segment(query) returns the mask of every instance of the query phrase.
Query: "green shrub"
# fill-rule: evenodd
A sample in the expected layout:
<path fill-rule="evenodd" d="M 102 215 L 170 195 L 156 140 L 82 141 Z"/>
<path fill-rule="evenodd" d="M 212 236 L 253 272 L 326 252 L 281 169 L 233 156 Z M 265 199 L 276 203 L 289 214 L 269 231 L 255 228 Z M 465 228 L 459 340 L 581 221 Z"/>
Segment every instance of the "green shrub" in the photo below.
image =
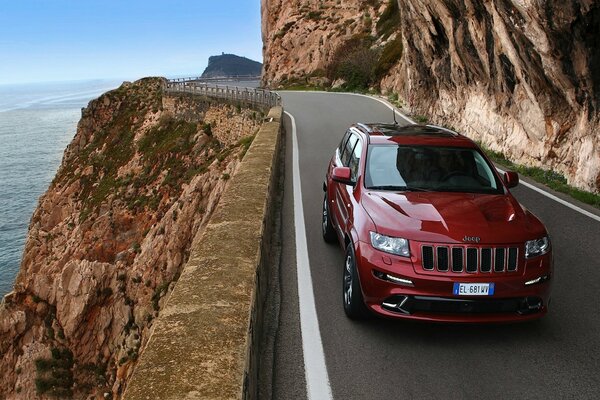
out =
<path fill-rule="evenodd" d="M 212 131 L 212 127 L 210 123 L 205 123 L 202 128 L 204 132 L 207 136 L 211 136 L 213 135 Z"/>
<path fill-rule="evenodd" d="M 341 79 L 345 81 L 344 89 L 349 90 L 365 90 L 373 83 L 374 73 L 379 55 L 377 51 L 371 48 L 375 40 L 370 35 L 356 35 L 349 40 L 337 49 L 327 71 L 329 79 L 333 81 L 337 79 Z"/>
<path fill-rule="evenodd" d="M 389 0 L 388 5 L 384 11 L 381 15 L 376 26 L 377 32 L 380 38 L 384 40 L 400 29 L 401 20 L 400 11 L 397 0 Z"/>
<path fill-rule="evenodd" d="M 323 11 L 311 11 L 306 15 L 307 19 L 318 21 L 323 18 L 322 17 Z"/>
<path fill-rule="evenodd" d="M 141 245 L 139 243 L 135 242 L 134 244 L 133 242 L 132 249 L 135 253 L 139 253 L 141 250 Z"/>
<path fill-rule="evenodd" d="M 402 37 L 399 33 L 396 38 L 388 42 L 384 47 L 380 57 L 379 58 L 374 73 L 378 81 L 385 76 L 390 69 L 400 60 L 403 53 L 403 48 Z"/>
<path fill-rule="evenodd" d="M 163 282 L 163 283 L 156 287 L 156 288 L 152 297 L 152 301 L 153 309 L 156 311 L 160 310 L 159 309 L 159 301 L 164 294 L 166 294 L 167 290 L 168 290 L 169 282 Z"/>
<path fill-rule="evenodd" d="M 74 382 L 72 370 L 74 362 L 72 352 L 66 348 L 52 348 L 51 351 L 52 358 L 48 359 L 40 358 L 35 360 L 36 372 L 35 384 L 37 393 L 41 395 L 47 394 L 53 397 L 72 397 L 72 387 Z"/>

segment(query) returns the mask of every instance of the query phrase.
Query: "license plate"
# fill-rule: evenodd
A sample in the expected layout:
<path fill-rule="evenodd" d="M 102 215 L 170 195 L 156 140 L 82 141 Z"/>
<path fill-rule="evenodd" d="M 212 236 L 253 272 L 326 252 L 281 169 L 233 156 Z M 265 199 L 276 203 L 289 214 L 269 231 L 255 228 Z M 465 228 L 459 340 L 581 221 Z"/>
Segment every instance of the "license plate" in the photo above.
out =
<path fill-rule="evenodd" d="M 495 285 L 494 283 L 454 283 L 453 294 L 457 296 L 494 296 Z"/>

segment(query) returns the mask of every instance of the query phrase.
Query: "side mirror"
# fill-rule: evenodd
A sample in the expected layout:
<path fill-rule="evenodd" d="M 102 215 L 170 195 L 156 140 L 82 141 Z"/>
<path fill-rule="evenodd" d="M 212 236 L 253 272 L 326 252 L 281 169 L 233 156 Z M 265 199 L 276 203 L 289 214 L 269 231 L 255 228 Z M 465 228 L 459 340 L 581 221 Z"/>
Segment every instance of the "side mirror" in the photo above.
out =
<path fill-rule="evenodd" d="M 354 186 L 355 184 L 356 183 L 351 180 L 351 171 L 349 167 L 337 167 L 333 169 L 332 175 L 332 179 L 336 182 L 342 183 L 342 184 Z"/>
<path fill-rule="evenodd" d="M 504 173 L 504 182 L 508 188 L 511 188 L 516 187 L 519 183 L 519 177 L 517 173 L 512 171 L 508 171 Z"/>

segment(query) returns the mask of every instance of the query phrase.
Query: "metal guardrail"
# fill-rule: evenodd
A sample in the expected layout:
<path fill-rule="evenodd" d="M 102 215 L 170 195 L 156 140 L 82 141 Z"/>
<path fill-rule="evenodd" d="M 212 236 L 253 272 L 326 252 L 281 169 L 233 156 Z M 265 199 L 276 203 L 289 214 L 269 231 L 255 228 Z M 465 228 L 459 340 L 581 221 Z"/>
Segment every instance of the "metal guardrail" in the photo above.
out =
<path fill-rule="evenodd" d="M 204 77 L 190 77 L 169 79 L 169 82 L 204 82 L 227 81 L 261 81 L 261 75 L 236 75 L 234 76 L 212 77 L 208 78 Z"/>
<path fill-rule="evenodd" d="M 261 106 L 272 107 L 281 105 L 281 97 L 277 93 L 267 90 L 215 84 L 211 84 L 200 82 L 194 78 L 179 78 L 181 79 L 168 80 L 164 88 L 167 93 L 186 93 L 237 102 L 245 103 L 254 106 Z"/>

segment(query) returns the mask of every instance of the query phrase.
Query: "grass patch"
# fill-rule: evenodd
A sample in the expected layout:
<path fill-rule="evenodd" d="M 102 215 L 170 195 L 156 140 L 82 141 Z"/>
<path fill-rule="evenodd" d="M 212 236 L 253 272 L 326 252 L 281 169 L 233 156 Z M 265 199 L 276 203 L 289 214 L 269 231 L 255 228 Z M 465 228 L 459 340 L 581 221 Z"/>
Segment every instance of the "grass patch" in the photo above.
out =
<path fill-rule="evenodd" d="M 242 150 L 240 154 L 240 159 L 242 159 L 245 155 L 252 143 L 256 135 L 251 135 L 243 138 L 238 141 L 237 145 L 242 147 Z"/>
<path fill-rule="evenodd" d="M 307 83 L 291 82 L 293 83 L 283 82 L 282 81 L 281 85 L 283 88 L 283 90 L 300 91 L 318 91 L 327 90 L 327 89 L 319 86 L 311 85 Z"/>
<path fill-rule="evenodd" d="M 170 118 L 163 119 L 159 125 L 151 130 L 139 141 L 138 146 L 140 152 L 143 153 L 145 158 L 154 158 L 158 155 L 170 152 L 174 152 L 179 153 L 189 148 L 191 141 L 197 130 L 196 124 Z M 210 131 L 210 124 L 207 124 L 207 130 Z"/>
<path fill-rule="evenodd" d="M 530 178 L 558 192 L 566 194 L 584 203 L 600 209 L 600 195 L 582 190 L 569 185 L 566 178 L 557 172 L 537 167 L 528 167 L 514 163 L 506 158 L 504 154 L 488 149 L 480 143 L 478 143 L 492 161 L 503 166 L 507 169 L 517 172 L 522 175 Z"/>
<path fill-rule="evenodd" d="M 392 93 L 388 95 L 388 101 L 396 107 L 398 108 L 402 108 L 403 106 L 403 104 L 399 97 L 398 93 Z"/>

